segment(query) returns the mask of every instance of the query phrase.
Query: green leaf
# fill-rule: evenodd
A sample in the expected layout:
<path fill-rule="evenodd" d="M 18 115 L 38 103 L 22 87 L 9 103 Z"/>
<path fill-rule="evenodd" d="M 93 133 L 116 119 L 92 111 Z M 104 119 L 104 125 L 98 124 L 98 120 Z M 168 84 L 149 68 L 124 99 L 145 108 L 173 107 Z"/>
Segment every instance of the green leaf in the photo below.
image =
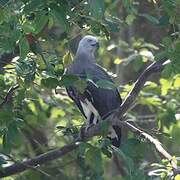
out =
<path fill-rule="evenodd" d="M 143 147 L 140 146 L 142 146 L 140 141 L 136 139 L 132 138 L 127 140 L 122 144 L 121 149 L 125 154 L 127 156 L 133 159 L 136 158 L 136 160 L 141 158 L 143 156 L 142 152 L 140 154 L 140 150 L 141 151 L 143 151 Z"/>
<path fill-rule="evenodd" d="M 175 78 L 174 83 L 174 87 L 176 88 L 180 88 L 180 74 L 178 77 L 178 74 Z"/>
<path fill-rule="evenodd" d="M 131 25 L 134 21 L 136 18 L 137 17 L 133 14 L 129 14 L 126 18 L 126 23 L 129 25 Z"/>
<path fill-rule="evenodd" d="M 57 77 L 61 77 L 62 76 L 64 72 L 64 68 L 62 64 L 58 63 L 60 64 L 56 64 L 54 68 L 54 73 Z"/>
<path fill-rule="evenodd" d="M 28 58 L 25 59 L 22 61 L 17 62 L 15 69 L 17 74 L 25 79 L 25 81 L 29 82 L 34 80 L 35 79 L 36 67 L 36 62 L 34 60 L 30 59 L 26 59 Z"/>
<path fill-rule="evenodd" d="M 10 138 L 6 132 L 3 136 L 3 151 L 6 153 L 10 153 L 12 146 L 10 139 Z"/>
<path fill-rule="evenodd" d="M 4 108 L 3 111 L 0 111 L 0 121 L 2 125 L 4 124 L 8 124 L 13 118 L 14 115 L 12 111 L 10 111 L 12 110 L 8 108 Z"/>
<path fill-rule="evenodd" d="M 176 118 L 175 117 L 176 111 L 171 107 L 167 107 L 165 110 L 165 112 L 159 114 L 159 118 L 164 126 L 169 127 L 170 127 L 171 124 L 176 122 Z"/>
<path fill-rule="evenodd" d="M 80 144 L 78 148 L 78 151 L 79 155 L 84 155 L 84 154 L 86 150 L 86 149 L 91 147 L 91 145 L 85 142 L 80 142 Z"/>
<path fill-rule="evenodd" d="M 80 80 L 78 80 L 74 83 L 74 87 L 76 87 L 76 88 L 80 93 L 84 93 L 85 90 L 87 86 L 87 82 L 84 80 L 78 79 Z"/>
<path fill-rule="evenodd" d="M 116 22 L 110 19 L 106 19 L 105 22 L 107 26 L 107 29 L 108 27 L 109 31 L 114 32 L 118 32 L 120 28 L 119 27 L 119 23 Z"/>
<path fill-rule="evenodd" d="M 37 9 L 39 10 L 40 8 L 44 6 L 45 1 L 43 0 L 30 0 L 32 1 L 27 1 L 29 2 L 25 5 L 23 10 L 27 12 L 28 13 L 33 11 Z"/>
<path fill-rule="evenodd" d="M 115 89 L 116 87 L 114 83 L 110 81 L 106 80 L 98 80 L 96 83 L 96 84 L 99 88 L 110 89 Z"/>
<path fill-rule="evenodd" d="M 157 97 L 147 97 L 143 98 L 141 97 L 138 102 L 143 105 L 146 105 L 150 107 L 154 107 L 153 106 L 157 107 L 162 105 L 161 99 Z"/>
<path fill-rule="evenodd" d="M 180 180 L 180 174 L 179 174 L 175 176 L 175 180 Z"/>
<path fill-rule="evenodd" d="M 108 121 L 102 121 L 100 128 L 100 132 L 103 137 L 107 136 L 108 132 L 109 126 L 107 122 Z"/>
<path fill-rule="evenodd" d="M 1 39 L 0 44 L 0 48 L 1 48 L 7 53 L 12 53 L 14 51 L 15 47 L 15 42 L 11 37 L 12 34 L 8 36 L 11 36 L 9 37 L 5 37 Z M 13 32 L 8 32 L 11 33 Z M 9 31 L 8 29 L 7 31 Z"/>
<path fill-rule="evenodd" d="M 8 4 L 9 0 L 0 0 L 0 6 L 3 7 Z"/>
<path fill-rule="evenodd" d="M 42 12 L 38 12 L 36 15 L 35 22 L 35 34 L 36 34 L 40 33 L 48 22 L 48 16 L 46 14 L 48 13 L 44 11 L 40 11 Z"/>
<path fill-rule="evenodd" d="M 162 72 L 162 74 L 161 72 L 162 78 L 171 78 L 174 74 L 174 69 L 172 64 L 170 64 L 166 66 L 165 67 Z"/>
<path fill-rule="evenodd" d="M 164 27 L 168 26 L 170 24 L 169 21 L 169 17 L 167 16 L 162 16 L 159 20 L 159 26 Z"/>
<path fill-rule="evenodd" d="M 55 4 L 50 4 L 51 12 L 52 15 L 62 27 L 63 27 L 64 31 L 69 31 L 70 26 L 68 20 L 66 16 L 66 10 L 64 6 L 58 6 Z"/>
<path fill-rule="evenodd" d="M 91 27 L 92 32 L 96 35 L 99 35 L 101 31 L 101 25 L 100 27 L 99 23 L 92 21 L 90 21 Z"/>
<path fill-rule="evenodd" d="M 22 27 L 25 33 L 34 33 L 35 29 L 35 25 L 32 23 L 28 21 L 25 21 L 22 25 Z"/>
<path fill-rule="evenodd" d="M 112 154 L 108 149 L 104 148 L 102 148 L 102 153 L 108 157 L 108 158 L 112 158 Z"/>
<path fill-rule="evenodd" d="M 6 131 L 3 137 L 3 151 L 7 153 L 10 153 L 13 143 L 15 145 L 20 144 L 21 141 L 20 140 L 21 137 L 18 129 L 18 124 L 16 120 L 13 120 L 8 126 Z"/>
<path fill-rule="evenodd" d="M 59 81 L 55 78 L 50 77 L 46 79 L 42 79 L 41 82 L 41 84 L 46 87 L 52 89 L 56 88 L 59 84 Z"/>
<path fill-rule="evenodd" d="M 122 63 L 122 58 L 121 60 L 119 57 L 115 58 L 114 63 L 114 64 L 118 65 L 118 64 Z"/>
<path fill-rule="evenodd" d="M 155 17 L 151 15 L 147 14 L 141 14 L 141 16 L 145 17 L 148 21 L 156 25 L 159 24 L 159 20 Z"/>
<path fill-rule="evenodd" d="M 73 75 L 64 75 L 61 80 L 60 79 L 59 85 L 62 86 L 68 87 L 74 85 L 79 79 L 77 76 Z"/>
<path fill-rule="evenodd" d="M 63 64 L 66 69 L 73 61 L 72 55 L 71 54 L 69 50 L 63 57 Z"/>
<path fill-rule="evenodd" d="M 101 154 L 101 150 L 95 147 L 92 147 L 88 149 L 85 155 L 85 161 L 87 165 L 89 165 L 96 174 L 101 174 L 103 173 L 102 158 Z"/>
<path fill-rule="evenodd" d="M 158 53 L 155 55 L 155 60 L 158 61 L 164 59 L 166 59 L 168 56 L 168 52 L 166 51 L 162 51 Z"/>
<path fill-rule="evenodd" d="M 127 167 L 129 172 L 130 172 L 134 171 L 135 167 L 133 160 L 129 157 L 127 156 L 126 155 L 122 150 L 113 146 L 113 150 L 117 153 L 116 154 L 120 156 L 120 159 L 121 157 L 124 163 L 125 163 Z M 133 148 L 132 149 L 133 151 Z"/>
<path fill-rule="evenodd" d="M 20 55 L 21 59 L 25 59 L 28 53 L 30 48 L 29 49 L 29 44 L 26 38 L 27 37 L 23 37 L 20 41 L 19 43 Z"/>
<path fill-rule="evenodd" d="M 166 79 L 161 78 L 160 80 L 161 88 L 161 95 L 163 96 L 167 95 L 168 91 L 170 90 L 172 86 L 172 82 Z"/>
<path fill-rule="evenodd" d="M 148 180 L 152 178 L 147 178 L 147 177 L 142 170 L 143 169 L 135 169 L 134 171 L 130 173 L 131 174 L 127 176 L 123 179 L 126 180 Z"/>
<path fill-rule="evenodd" d="M 164 37 L 163 36 L 162 42 L 166 47 L 170 47 L 172 43 L 172 38 L 168 36 Z"/>
<path fill-rule="evenodd" d="M 102 19 L 104 15 L 105 9 L 105 7 L 104 0 L 91 0 L 89 1 L 91 16 L 92 16 L 97 19 Z"/>
<path fill-rule="evenodd" d="M 6 88 L 5 87 L 5 81 L 4 76 L 0 74 L 0 87 Z"/>
<path fill-rule="evenodd" d="M 1 8 L 1 14 L 0 12 L 1 16 L 0 14 L 1 18 L 1 19 L 3 22 L 7 22 L 8 23 L 11 18 L 12 20 L 12 17 L 10 13 L 11 11 L 12 10 L 7 7 L 8 8 L 3 7 L 5 8 Z M 2 23 L 2 22 L 1 21 L 1 23 Z M 4 23 L 4 25 L 5 25 L 5 24 Z M 3 28 L 3 27 L 2 26 L 2 28 Z"/>

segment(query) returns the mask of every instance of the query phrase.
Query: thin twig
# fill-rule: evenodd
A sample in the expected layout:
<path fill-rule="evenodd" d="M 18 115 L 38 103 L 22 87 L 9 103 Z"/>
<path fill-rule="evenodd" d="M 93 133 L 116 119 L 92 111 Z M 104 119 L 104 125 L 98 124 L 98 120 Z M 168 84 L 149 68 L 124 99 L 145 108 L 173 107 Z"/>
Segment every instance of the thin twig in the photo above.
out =
<path fill-rule="evenodd" d="M 11 86 L 7 93 L 5 97 L 4 96 L 4 100 L 0 103 L 0 109 L 11 100 L 13 94 L 15 90 L 19 88 L 19 85 L 16 85 L 12 87 Z"/>
<path fill-rule="evenodd" d="M 121 121 L 117 120 L 119 121 L 113 122 L 113 125 L 115 122 L 115 124 L 120 126 L 124 126 L 130 130 L 137 135 L 139 135 L 141 137 L 145 138 L 145 139 L 150 141 L 155 147 L 158 152 L 163 155 L 166 159 L 170 161 L 171 164 L 174 169 L 177 169 L 177 165 L 174 161 L 172 156 L 165 150 L 159 140 L 150 135 L 142 130 L 136 127 L 127 121 Z"/>

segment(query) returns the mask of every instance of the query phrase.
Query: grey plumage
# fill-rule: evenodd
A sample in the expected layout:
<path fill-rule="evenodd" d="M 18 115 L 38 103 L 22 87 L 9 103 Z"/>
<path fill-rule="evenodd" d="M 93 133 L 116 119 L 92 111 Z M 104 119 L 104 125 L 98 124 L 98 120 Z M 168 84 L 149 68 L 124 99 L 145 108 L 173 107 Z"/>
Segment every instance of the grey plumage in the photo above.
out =
<path fill-rule="evenodd" d="M 76 75 L 82 79 L 87 79 L 88 76 L 90 76 L 92 80 L 87 80 L 87 86 L 83 94 L 78 91 L 75 87 L 71 86 L 66 89 L 68 94 L 76 104 L 86 119 L 87 120 L 86 124 L 87 128 L 93 124 L 96 124 L 100 119 L 104 120 L 110 114 L 119 107 L 122 101 L 117 88 L 111 89 L 100 88 L 96 86 L 97 81 L 102 80 L 111 81 L 109 82 L 114 83 L 113 81 L 106 71 L 96 63 L 94 55 L 94 51 L 97 49 L 98 43 L 97 39 L 92 36 L 85 36 L 80 42 L 75 58 L 72 64 L 66 69 L 66 74 Z M 109 135 L 108 135 L 111 139 L 113 145 L 117 146 L 121 145 L 120 144 L 121 131 L 119 127 L 114 126 L 109 129 Z"/>

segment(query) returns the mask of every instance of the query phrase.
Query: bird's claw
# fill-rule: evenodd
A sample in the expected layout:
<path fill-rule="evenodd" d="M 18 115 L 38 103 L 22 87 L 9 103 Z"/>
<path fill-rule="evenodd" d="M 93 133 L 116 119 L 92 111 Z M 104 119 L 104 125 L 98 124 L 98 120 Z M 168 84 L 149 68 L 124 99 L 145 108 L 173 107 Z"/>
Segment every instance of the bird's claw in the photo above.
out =
<path fill-rule="evenodd" d="M 90 128 L 94 126 L 96 124 L 91 123 L 93 124 L 86 125 L 85 130 L 86 133 Z"/>
<path fill-rule="evenodd" d="M 77 140 L 79 140 L 80 141 L 84 139 L 86 135 L 90 128 L 94 126 L 96 124 L 89 124 L 91 125 L 87 125 L 84 127 L 85 126 L 81 127 L 78 137 L 77 136 Z"/>
<path fill-rule="evenodd" d="M 82 126 L 80 129 L 80 131 L 76 140 L 81 141 L 84 139 L 86 132 L 86 127 Z"/>

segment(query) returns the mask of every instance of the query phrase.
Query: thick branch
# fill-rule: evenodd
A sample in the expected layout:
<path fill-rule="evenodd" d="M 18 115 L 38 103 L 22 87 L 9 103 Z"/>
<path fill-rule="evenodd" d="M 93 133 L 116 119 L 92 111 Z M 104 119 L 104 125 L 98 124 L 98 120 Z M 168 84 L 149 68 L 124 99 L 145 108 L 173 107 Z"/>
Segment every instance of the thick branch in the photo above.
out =
<path fill-rule="evenodd" d="M 38 166 L 44 164 L 48 162 L 56 159 L 63 156 L 77 148 L 79 145 L 79 143 L 78 142 L 74 142 L 61 148 L 49 151 L 48 152 L 41 155 L 37 156 L 34 158 L 20 162 L 18 162 L 10 166 L 6 167 L 0 171 L 0 178 L 12 175 L 18 173 L 19 173 L 26 170 L 27 169 L 34 167 L 35 168 L 37 167 L 38 169 Z"/>
<path fill-rule="evenodd" d="M 169 64 L 170 62 L 170 60 L 163 60 L 161 61 L 154 62 L 150 65 L 149 65 L 139 77 L 135 83 L 133 88 L 126 97 L 125 99 L 118 110 L 117 111 L 117 117 L 121 117 L 130 109 L 138 95 L 150 75 L 157 72 L 161 72 L 164 69 L 165 65 Z"/>
<path fill-rule="evenodd" d="M 157 72 L 161 72 L 166 64 L 170 62 L 171 61 L 159 61 L 153 63 L 148 67 L 145 70 L 140 76 L 136 82 L 133 88 L 127 96 L 126 98 L 118 110 L 112 116 L 116 118 L 111 118 L 111 119 L 107 121 L 111 124 L 119 124 L 120 126 L 124 125 L 125 126 L 132 131 L 137 134 L 143 135 L 144 137 L 154 144 L 157 150 L 168 159 L 171 160 L 172 158 L 162 147 L 159 141 L 157 141 L 151 136 L 139 129 L 130 124 L 125 121 L 117 121 L 117 119 L 122 119 L 123 115 L 130 109 L 135 100 L 146 81 L 150 75 Z M 58 149 L 54 150 L 48 152 L 31 159 L 18 163 L 16 163 L 8 167 L 3 168 L 0 172 L 0 177 L 4 177 L 18 173 L 24 171 L 30 167 L 28 166 L 37 166 L 43 164 L 61 157 L 72 151 L 78 147 L 79 143 L 77 141 Z M 99 134 L 99 130 L 101 125 L 101 123 L 100 123 L 95 126 L 89 129 L 84 140 L 86 140 L 91 137 Z"/>

